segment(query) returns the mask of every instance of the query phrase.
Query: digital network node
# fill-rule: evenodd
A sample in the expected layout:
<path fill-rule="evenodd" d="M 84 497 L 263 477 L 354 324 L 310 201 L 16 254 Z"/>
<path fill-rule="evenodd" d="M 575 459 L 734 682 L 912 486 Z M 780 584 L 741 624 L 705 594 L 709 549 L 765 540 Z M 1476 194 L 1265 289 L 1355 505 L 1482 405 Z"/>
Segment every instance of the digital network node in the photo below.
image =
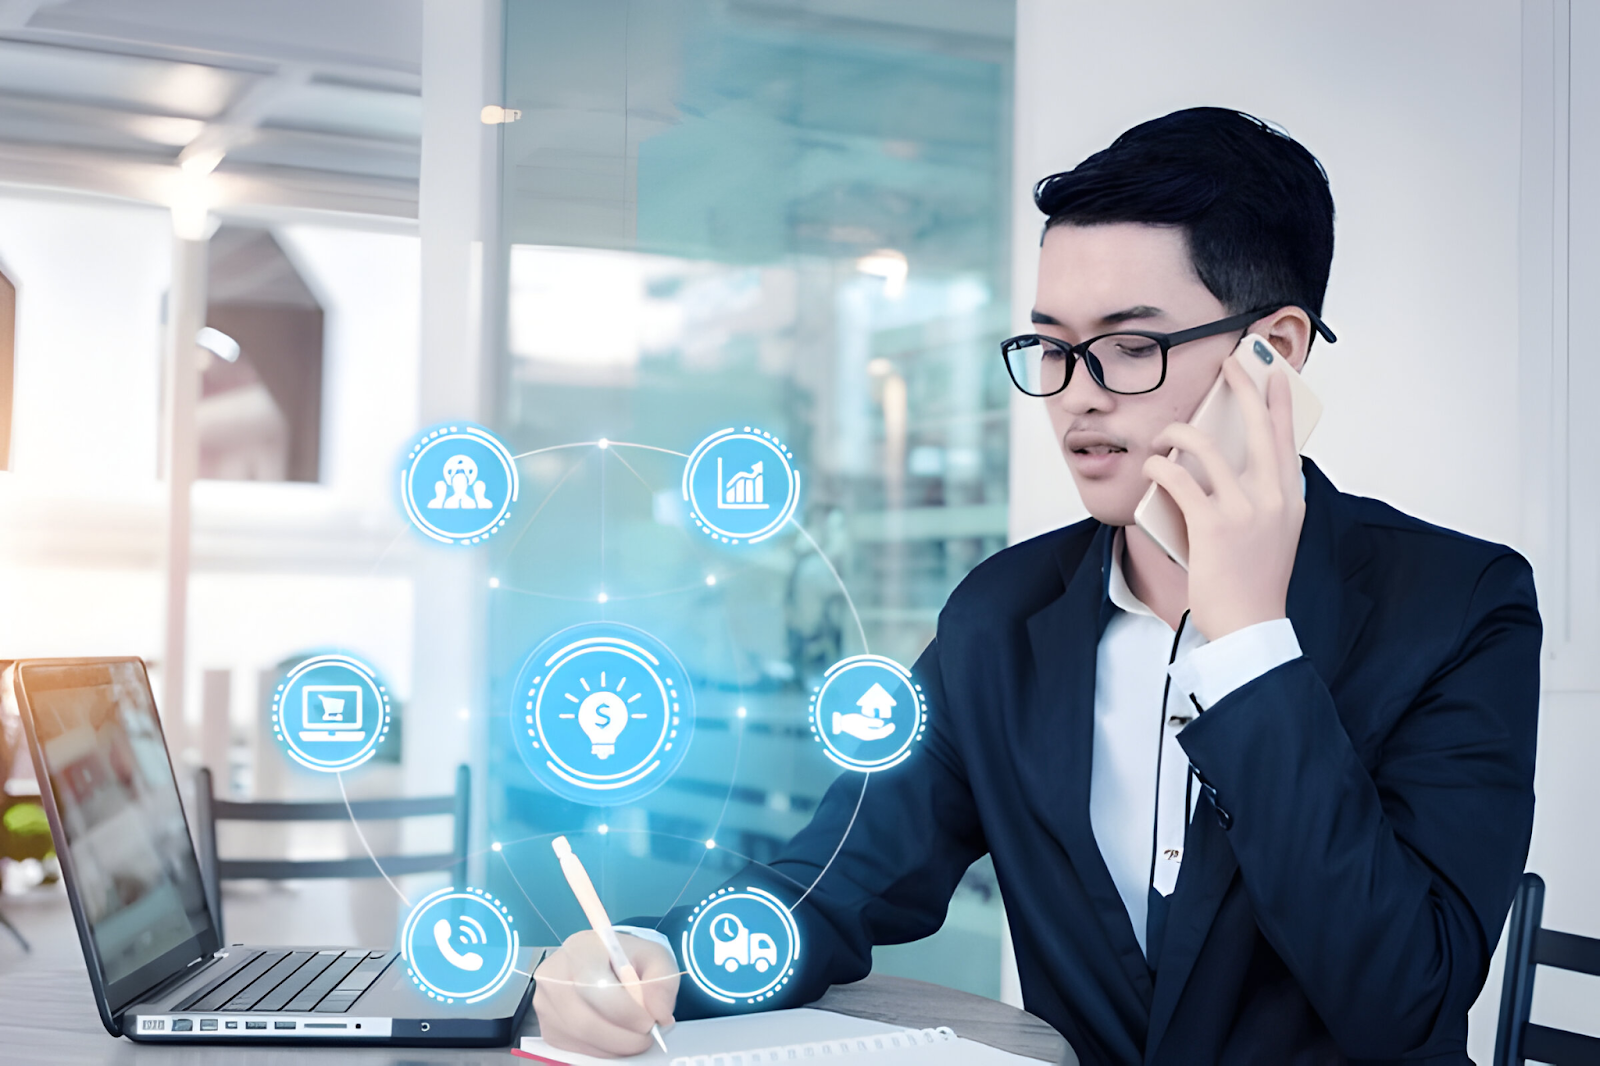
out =
<path fill-rule="evenodd" d="M 681 959 L 692 981 L 706 994 L 725 1003 L 760 1004 L 775 997 L 789 980 L 801 951 L 797 925 L 789 909 L 769 892 L 753 886 L 742 889 L 722 888 L 696 906 L 681 937 Z"/>
<path fill-rule="evenodd" d="M 521 940 L 508 910 L 499 900 L 477 889 L 444 888 L 430 893 L 413 907 L 401 931 L 401 953 L 408 963 L 411 980 L 430 998 L 446 1003 L 476 1003 L 496 993 L 513 973 Z"/>
<path fill-rule="evenodd" d="M 616 806 L 636 801 L 659 787 L 683 760 L 693 734 L 694 694 L 682 664 L 663 643 L 642 630 L 618 623 L 596 622 L 569 627 L 548 638 L 527 657 L 516 681 L 510 718 L 516 749 L 532 773 L 551 791 L 568 800 L 594 806 Z"/>
<path fill-rule="evenodd" d="M 325 772 L 337 772 L 355 768 L 371 758 L 390 729 L 390 704 L 387 690 L 370 667 L 346 654 L 326 654 L 309 657 L 293 667 L 275 689 L 270 720 L 275 737 L 293 760 L 308 768 Z"/>
<path fill-rule="evenodd" d="M 519 476 L 511 451 L 488 430 L 469 423 L 438 426 L 424 433 L 412 446 L 401 474 L 401 496 L 407 516 L 422 533 L 441 543 L 456 545 L 477 545 L 503 527 L 518 496 Z"/>
<path fill-rule="evenodd" d="M 776 534 L 793 515 L 799 500 L 800 476 L 794 466 L 792 453 L 774 435 L 748 425 L 740 429 L 728 428 L 712 434 L 698 444 L 686 461 L 681 492 L 696 525 L 711 537 L 727 544 L 755 544 Z"/>
<path fill-rule="evenodd" d="M 821 744 L 827 757 L 844 768 L 872 773 L 898 765 L 909 755 L 913 744 L 925 733 L 926 718 L 922 691 L 907 668 L 889 658 L 865 654 L 846 658 L 831 666 L 810 700 L 810 724 L 814 739 Z"/>

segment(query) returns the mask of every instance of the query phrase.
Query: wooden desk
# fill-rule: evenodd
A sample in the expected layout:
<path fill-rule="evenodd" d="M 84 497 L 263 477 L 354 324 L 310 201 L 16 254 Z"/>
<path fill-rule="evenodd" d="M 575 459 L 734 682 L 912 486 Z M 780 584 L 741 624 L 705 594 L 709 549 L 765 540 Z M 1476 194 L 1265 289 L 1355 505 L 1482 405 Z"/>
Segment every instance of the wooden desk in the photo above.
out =
<path fill-rule="evenodd" d="M 504 1066 L 516 1061 L 503 1049 L 222 1047 L 215 1045 L 174 1046 L 143 1044 L 108 1036 L 98 1018 L 87 978 L 81 966 L 74 968 L 30 969 L 0 976 L 0 1055 L 8 1066 L 167 1066 L 197 1066 L 219 1062 L 247 1066 L 286 1066 L 319 1061 L 397 1066 L 464 1064 Z M 984 998 L 930 984 L 897 977 L 873 976 L 853 985 L 833 987 L 815 1006 L 847 1014 L 914 1027 L 948 1025 L 962 1036 L 1054 1064 L 1066 1046 L 1063 1039 L 1045 1023 L 1024 1011 Z M 530 1009 L 524 1033 L 537 1034 L 537 1023 Z"/>

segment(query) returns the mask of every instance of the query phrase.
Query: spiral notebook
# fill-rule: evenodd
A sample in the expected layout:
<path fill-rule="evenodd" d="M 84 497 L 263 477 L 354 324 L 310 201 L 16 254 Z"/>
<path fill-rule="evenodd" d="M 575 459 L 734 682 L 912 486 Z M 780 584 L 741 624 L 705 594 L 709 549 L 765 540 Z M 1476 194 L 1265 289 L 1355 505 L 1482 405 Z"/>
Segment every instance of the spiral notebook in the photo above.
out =
<path fill-rule="evenodd" d="M 1040 1062 L 959 1037 L 949 1027 L 911 1029 L 816 1009 L 804 1008 L 679 1023 L 666 1034 L 670 1054 L 655 1048 L 628 1059 L 601 1059 L 552 1048 L 536 1036 L 521 1041 L 521 1052 L 538 1062 L 566 1066 L 596 1066 L 625 1063 L 643 1066 L 769 1066 L 773 1064 L 824 1060 L 846 1066 L 1038 1066 Z"/>

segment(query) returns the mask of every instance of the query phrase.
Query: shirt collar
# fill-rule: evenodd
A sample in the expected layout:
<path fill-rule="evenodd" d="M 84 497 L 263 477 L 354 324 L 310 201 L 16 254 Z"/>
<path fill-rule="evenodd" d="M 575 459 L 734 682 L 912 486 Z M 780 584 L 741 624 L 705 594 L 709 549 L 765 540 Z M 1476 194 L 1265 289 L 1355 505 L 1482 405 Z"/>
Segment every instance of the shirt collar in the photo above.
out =
<path fill-rule="evenodd" d="M 1144 615 L 1154 617 L 1154 612 L 1139 600 L 1128 585 L 1122 562 L 1125 546 L 1125 528 L 1117 527 L 1111 539 L 1110 559 L 1106 569 L 1106 595 L 1112 605 L 1127 613 Z"/>

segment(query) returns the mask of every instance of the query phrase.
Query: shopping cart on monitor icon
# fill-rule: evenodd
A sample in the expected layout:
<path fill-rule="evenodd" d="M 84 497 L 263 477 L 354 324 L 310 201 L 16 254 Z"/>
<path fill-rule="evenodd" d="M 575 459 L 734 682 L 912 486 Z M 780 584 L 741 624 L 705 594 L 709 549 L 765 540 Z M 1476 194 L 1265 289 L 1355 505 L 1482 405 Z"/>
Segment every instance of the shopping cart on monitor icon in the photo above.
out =
<path fill-rule="evenodd" d="M 363 693 L 360 686 L 348 685 L 306 685 L 302 691 L 302 716 L 303 728 L 299 735 L 300 740 L 308 742 L 364 742 L 367 734 L 362 727 L 363 709 Z"/>

